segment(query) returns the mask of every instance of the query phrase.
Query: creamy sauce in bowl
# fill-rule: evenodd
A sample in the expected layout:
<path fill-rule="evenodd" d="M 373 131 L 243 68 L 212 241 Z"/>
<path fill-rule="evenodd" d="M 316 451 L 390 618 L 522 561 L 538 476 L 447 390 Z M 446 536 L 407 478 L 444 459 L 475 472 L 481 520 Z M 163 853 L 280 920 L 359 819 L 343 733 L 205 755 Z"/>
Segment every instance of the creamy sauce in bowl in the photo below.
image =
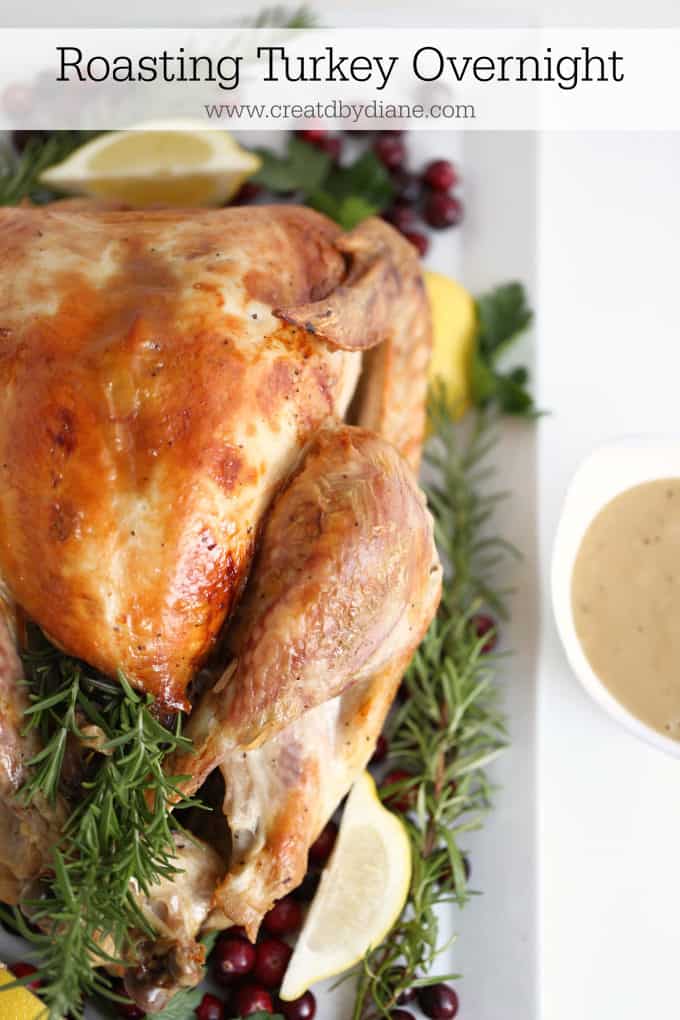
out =
<path fill-rule="evenodd" d="M 646 482 L 623 491 L 603 507 L 589 525 L 579 547 L 571 579 L 572 612 L 577 635 L 592 670 L 617 701 L 639 719 L 665 736 L 680 742 L 680 477 Z"/>

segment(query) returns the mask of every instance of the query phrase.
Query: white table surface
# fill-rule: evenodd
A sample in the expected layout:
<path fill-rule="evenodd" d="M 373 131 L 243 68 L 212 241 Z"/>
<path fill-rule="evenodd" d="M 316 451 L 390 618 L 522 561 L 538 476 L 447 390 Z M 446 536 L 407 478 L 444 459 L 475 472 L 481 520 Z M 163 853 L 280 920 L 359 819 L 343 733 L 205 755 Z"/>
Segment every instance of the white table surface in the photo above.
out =
<path fill-rule="evenodd" d="M 580 459 L 598 442 L 621 433 L 679 431 L 680 328 L 677 307 L 680 242 L 680 135 L 544 135 L 539 141 L 538 353 L 540 401 L 554 413 L 540 425 L 538 462 L 542 629 L 539 669 L 538 755 L 540 876 L 541 1020 L 631 1020 L 679 1016 L 678 968 L 680 896 L 680 763 L 630 738 L 592 704 L 571 676 L 558 642 L 548 603 L 548 561 L 560 504 L 569 478 Z"/>

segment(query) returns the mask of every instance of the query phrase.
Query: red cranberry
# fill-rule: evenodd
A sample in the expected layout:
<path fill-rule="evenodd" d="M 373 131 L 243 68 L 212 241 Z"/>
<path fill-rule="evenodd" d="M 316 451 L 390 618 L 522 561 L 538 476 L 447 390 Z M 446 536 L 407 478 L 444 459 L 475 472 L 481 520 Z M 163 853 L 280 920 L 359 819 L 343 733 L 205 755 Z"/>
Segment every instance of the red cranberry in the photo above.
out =
<path fill-rule="evenodd" d="M 451 1020 L 458 1014 L 459 1002 L 457 994 L 448 984 L 438 983 L 418 990 L 418 1002 L 425 1015 L 433 1020 Z"/>
<path fill-rule="evenodd" d="M 458 180 L 456 170 L 452 163 L 446 160 L 436 160 L 428 164 L 423 174 L 423 180 L 426 185 L 435 191 L 440 192 L 446 192 L 456 184 Z"/>
<path fill-rule="evenodd" d="M 255 947 L 242 938 L 233 937 L 218 940 L 213 956 L 215 977 L 220 984 L 229 985 L 238 979 L 250 973 L 254 967 L 256 954 Z"/>
<path fill-rule="evenodd" d="M 321 875 L 317 872 L 308 872 L 299 887 L 295 890 L 293 894 L 295 898 L 302 902 L 307 903 L 312 901 L 318 888 Z"/>
<path fill-rule="evenodd" d="M 417 225 L 418 219 L 414 210 L 409 206 L 401 204 L 395 204 L 383 213 L 383 218 L 393 225 L 396 229 L 403 233 L 410 231 L 413 227 Z"/>
<path fill-rule="evenodd" d="M 390 1012 L 390 1020 L 415 1020 L 415 1018 L 411 1012 L 399 1008 Z"/>
<path fill-rule="evenodd" d="M 328 136 L 328 131 L 324 129 L 302 129 L 297 132 L 297 136 L 301 139 L 311 144 L 315 144 L 320 141 L 325 140 Z"/>
<path fill-rule="evenodd" d="M 261 984 L 267 987 L 275 987 L 281 984 L 292 953 L 291 947 L 285 942 L 279 939 L 274 938 L 264 940 L 256 946 L 256 957 L 253 975 Z"/>
<path fill-rule="evenodd" d="M 407 205 L 413 205 L 418 202 L 421 194 L 421 184 L 419 179 L 416 175 L 403 170 L 397 170 L 391 176 L 391 180 L 393 187 L 395 200 Z"/>
<path fill-rule="evenodd" d="M 416 249 L 418 252 L 420 257 L 424 257 L 427 253 L 429 249 L 429 240 L 423 233 L 416 231 L 405 231 L 404 236 Z"/>
<path fill-rule="evenodd" d="M 391 170 L 395 170 L 401 167 L 405 160 L 406 152 L 404 143 L 398 135 L 392 134 L 384 134 L 376 139 L 373 146 L 373 150 L 378 159 L 382 162 L 385 167 Z"/>
<path fill-rule="evenodd" d="M 401 1005 L 405 1005 L 415 1001 L 416 997 L 416 991 L 413 987 L 409 987 L 402 992 L 397 999 L 397 1004 L 401 1006 Z"/>
<path fill-rule="evenodd" d="M 209 994 L 205 994 L 196 1010 L 196 1014 L 197 1020 L 224 1020 L 225 1012 L 223 1004 L 216 996 Z"/>
<path fill-rule="evenodd" d="M 132 1002 L 127 1003 L 118 1003 L 117 1008 L 118 1014 L 126 1020 L 144 1020 L 146 1013 L 136 1004 Z"/>
<path fill-rule="evenodd" d="M 412 808 L 414 799 L 414 794 L 412 789 L 403 789 L 390 793 L 384 800 L 385 804 L 393 810 L 405 812 Z M 389 772 L 383 779 L 382 786 L 387 787 L 404 781 L 412 778 L 412 775 L 403 769 L 397 769 Z"/>
<path fill-rule="evenodd" d="M 279 1009 L 286 1020 L 313 1020 L 316 1013 L 316 1001 L 314 996 L 311 991 L 307 991 L 304 995 L 294 1000 L 287 1002 L 280 1001 Z"/>
<path fill-rule="evenodd" d="M 442 229 L 454 226 L 461 222 L 463 213 L 462 203 L 455 196 L 440 192 L 433 192 L 426 201 L 424 209 L 424 218 L 431 227 L 438 229 Z"/>
<path fill-rule="evenodd" d="M 21 961 L 11 965 L 9 968 L 12 974 L 17 978 L 24 978 L 38 973 L 37 968 L 29 963 Z M 35 990 L 39 989 L 41 984 L 40 979 L 36 979 L 26 983 L 25 987 Z"/>
<path fill-rule="evenodd" d="M 256 183 L 251 181 L 246 181 L 232 199 L 230 204 L 235 205 L 241 205 L 248 204 L 260 195 L 262 191 L 262 187 Z"/>
<path fill-rule="evenodd" d="M 488 634 L 488 637 L 481 647 L 481 653 L 489 653 L 494 649 L 497 643 L 496 622 L 492 617 L 486 614 L 480 613 L 472 617 L 471 623 L 476 636 L 481 638 Z"/>
<path fill-rule="evenodd" d="M 246 984 L 237 989 L 235 999 L 239 1017 L 246 1017 L 254 1013 L 259 1012 L 272 1013 L 273 1009 L 272 1000 L 268 991 L 260 986 L 253 984 Z"/>
<path fill-rule="evenodd" d="M 274 906 L 264 917 L 263 926 L 270 934 L 281 935 L 293 933 L 300 928 L 302 921 L 302 909 L 299 903 L 291 896 L 286 896 L 277 902 Z"/>
<path fill-rule="evenodd" d="M 376 765 L 382 763 L 386 757 L 388 752 L 389 746 L 387 739 L 383 734 L 380 734 L 377 740 L 374 752 L 370 760 L 372 765 Z"/>
<path fill-rule="evenodd" d="M 233 925 L 220 933 L 219 939 L 222 941 L 227 938 L 240 938 L 249 941 L 245 927 L 238 925 Z"/>
<path fill-rule="evenodd" d="M 309 849 L 309 858 L 314 864 L 321 865 L 325 864 L 332 852 L 337 838 L 338 831 L 338 827 L 333 821 L 329 821 Z"/>
<path fill-rule="evenodd" d="M 329 136 L 314 143 L 316 147 L 330 156 L 333 161 L 337 161 L 341 155 L 342 149 L 342 141 L 340 137 L 334 136 Z"/>

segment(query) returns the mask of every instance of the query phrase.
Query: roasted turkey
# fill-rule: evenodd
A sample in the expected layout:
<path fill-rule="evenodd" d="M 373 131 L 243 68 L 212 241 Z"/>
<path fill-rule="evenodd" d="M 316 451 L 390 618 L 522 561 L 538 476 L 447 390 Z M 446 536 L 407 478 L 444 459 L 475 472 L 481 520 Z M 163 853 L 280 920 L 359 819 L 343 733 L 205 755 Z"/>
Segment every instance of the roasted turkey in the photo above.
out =
<path fill-rule="evenodd" d="M 202 951 L 195 940 L 206 929 L 242 923 L 254 937 L 264 912 L 304 876 L 308 848 L 369 759 L 404 670 L 436 611 L 442 581 L 431 520 L 416 478 L 422 440 L 430 332 L 429 313 L 415 250 L 389 226 L 371 219 L 347 234 L 321 215 L 292 205 L 212 211 L 132 211 L 56 205 L 0 211 L 0 898 L 13 904 L 46 866 L 66 806 L 24 805 L 17 799 L 36 740 L 21 733 L 25 694 L 17 648 L 26 618 L 36 623 L 55 645 L 110 677 L 122 670 L 134 686 L 153 695 L 159 713 L 186 712 L 193 751 L 167 763 L 173 774 L 187 775 L 186 791 L 210 790 L 222 810 L 212 830 L 199 820 L 192 841 L 177 837 L 177 855 L 185 873 L 154 888 L 142 905 L 159 933 L 125 974 L 128 990 L 147 1011 L 160 1009 L 177 986 L 199 979 Z"/>

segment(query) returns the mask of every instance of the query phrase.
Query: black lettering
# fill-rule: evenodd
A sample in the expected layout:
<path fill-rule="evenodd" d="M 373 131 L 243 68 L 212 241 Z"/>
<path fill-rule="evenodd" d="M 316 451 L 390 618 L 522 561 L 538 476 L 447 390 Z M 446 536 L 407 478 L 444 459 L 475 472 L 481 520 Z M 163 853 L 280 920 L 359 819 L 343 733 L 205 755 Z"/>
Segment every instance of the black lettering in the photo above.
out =
<path fill-rule="evenodd" d="M 419 80 L 427 82 L 438 80 L 442 75 L 444 68 L 444 58 L 440 50 L 435 47 L 429 46 L 425 46 L 418 49 L 413 57 L 412 66 L 414 74 Z M 431 76 L 427 76 L 423 73 L 424 55 L 429 54 L 434 55 L 435 66 L 439 68 Z"/>
<path fill-rule="evenodd" d="M 60 71 L 59 76 L 55 79 L 58 81 L 70 81 L 72 78 L 64 76 L 66 67 L 70 67 L 75 69 L 81 82 L 87 80 L 79 66 L 83 56 L 82 51 L 77 47 L 65 47 L 57 46 L 57 51 L 60 55 Z M 67 50 L 78 55 L 75 61 L 71 60 L 67 62 L 65 58 Z"/>

